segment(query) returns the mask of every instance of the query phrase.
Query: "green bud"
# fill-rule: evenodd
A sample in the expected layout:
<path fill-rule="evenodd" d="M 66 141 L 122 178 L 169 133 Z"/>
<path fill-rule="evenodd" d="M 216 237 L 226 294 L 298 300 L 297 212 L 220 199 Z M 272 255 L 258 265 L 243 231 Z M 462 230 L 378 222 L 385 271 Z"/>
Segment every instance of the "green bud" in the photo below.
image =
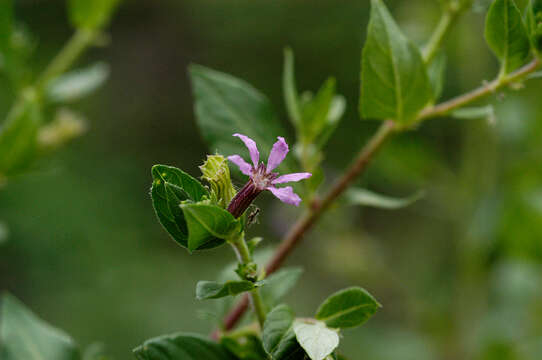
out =
<path fill-rule="evenodd" d="M 223 208 L 227 208 L 232 198 L 235 196 L 236 192 L 232 184 L 227 160 L 221 155 L 215 154 L 217 155 L 208 155 L 206 160 L 203 165 L 199 167 L 202 173 L 202 179 L 206 180 L 210 185 L 211 198 L 214 203 Z"/>

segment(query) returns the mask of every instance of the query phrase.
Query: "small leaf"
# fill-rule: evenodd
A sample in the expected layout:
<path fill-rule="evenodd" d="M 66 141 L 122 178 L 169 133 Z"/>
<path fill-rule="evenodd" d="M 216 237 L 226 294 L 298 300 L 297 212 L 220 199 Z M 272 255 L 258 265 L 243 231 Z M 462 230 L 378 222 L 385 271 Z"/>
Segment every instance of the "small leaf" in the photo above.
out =
<path fill-rule="evenodd" d="M 258 360 L 267 359 L 267 355 L 262 347 L 262 343 L 259 337 L 252 334 L 250 334 L 241 338 L 236 338 L 225 336 L 222 337 L 220 341 L 223 346 L 229 351 L 235 355 L 237 359 L 242 360 Z"/>
<path fill-rule="evenodd" d="M 371 0 L 372 6 L 367 38 L 363 51 L 362 60 L 360 112 L 363 118 L 393 119 L 402 124 L 411 122 L 422 108 L 432 99 L 432 90 L 419 49 L 415 46 L 404 36 L 387 9 L 382 0 Z"/>
<path fill-rule="evenodd" d="M 23 100 L 12 109 L 3 125 L 0 129 L 0 177 L 13 175 L 29 166 L 36 156 L 37 133 L 42 120 L 41 107 L 34 93 L 29 93 L 23 96 Z"/>
<path fill-rule="evenodd" d="M 76 345 L 70 337 L 62 331 L 51 326 L 36 316 L 14 297 L 8 294 L 2 295 L 0 313 L 0 343 L 2 346 L 0 349 L 0 357 L 4 360 L 41 360 L 45 359 L 66 360 L 76 360 L 80 359 L 80 355 Z"/>
<path fill-rule="evenodd" d="M 151 190 L 152 203 L 160 223 L 164 227 L 174 240 L 178 242 L 182 247 L 188 248 L 188 230 L 184 214 L 180 207 L 181 202 L 189 200 L 194 202 L 198 202 L 209 196 L 208 192 L 199 181 L 186 173 L 176 168 L 163 165 L 156 165 L 152 167 L 153 184 Z M 198 250 L 212 248 L 223 244 L 225 240 L 219 239 L 214 239 L 201 246 Z"/>
<path fill-rule="evenodd" d="M 92 30 L 102 28 L 108 24 L 113 13 L 120 2 L 120 0 L 69 0 L 69 13 L 70 19 L 73 25 L 78 28 L 88 29 Z"/>
<path fill-rule="evenodd" d="M 346 193 L 346 197 L 351 204 L 378 208 L 392 210 L 403 208 L 409 206 L 423 197 L 425 193 L 420 191 L 406 198 L 395 198 L 386 196 L 361 188 L 351 188 Z"/>
<path fill-rule="evenodd" d="M 241 293 L 249 291 L 255 288 L 256 284 L 249 281 L 244 280 L 240 281 L 228 281 L 224 283 L 220 283 L 212 281 L 198 281 L 196 288 L 196 298 L 199 300 L 212 299 L 216 299 L 228 296 L 235 296 Z"/>
<path fill-rule="evenodd" d="M 433 100 L 435 101 L 439 99 L 442 94 L 443 89 L 445 80 L 445 73 L 447 60 L 445 55 L 443 52 L 439 52 L 435 57 L 429 66 L 428 71 L 429 80 L 430 80 L 433 91 Z"/>
<path fill-rule="evenodd" d="M 303 272 L 302 267 L 293 267 L 289 268 L 284 268 L 272 274 L 265 279 L 265 287 L 262 287 L 260 292 L 268 309 L 274 307 L 288 292 L 294 288 Z"/>
<path fill-rule="evenodd" d="M 325 322 L 328 327 L 335 328 L 345 328 L 356 327 L 367 321 L 377 310 L 381 305 L 365 290 L 359 287 L 352 287 L 337 292 L 324 301 L 320 306 L 316 315 L 316 319 Z"/>
<path fill-rule="evenodd" d="M 191 65 L 189 71 L 195 99 L 195 112 L 199 128 L 210 149 L 225 155 L 239 154 L 243 155 L 248 153 L 242 141 L 232 136 L 235 133 L 241 133 L 253 139 L 257 144 L 263 161 L 271 149 L 278 135 L 283 137 L 286 133 L 280 124 L 276 115 L 267 98 L 252 86 L 245 82 L 230 75 L 197 65 Z M 291 162 L 291 157 L 287 157 L 279 168 L 292 173 L 294 168 Z"/>
<path fill-rule="evenodd" d="M 293 330 L 294 316 L 293 312 L 288 306 L 283 304 L 276 307 L 268 313 L 263 327 L 262 338 L 264 348 L 267 353 L 274 360 L 286 360 L 303 359 L 304 355 L 304 351 L 297 342 L 295 334 Z"/>
<path fill-rule="evenodd" d="M 135 355 L 138 360 L 236 360 L 233 356 L 227 352 L 223 346 L 198 335 L 190 334 L 178 333 L 176 334 L 166 335 L 147 340 L 141 345 L 133 350 Z"/>
<path fill-rule="evenodd" d="M 294 60 L 294 56 L 293 51 L 289 48 L 284 49 L 284 60 L 283 83 L 283 87 L 284 99 L 289 117 L 294 126 L 299 127 L 301 120 L 301 113 L 300 106 L 298 98 L 298 93 L 296 87 L 295 79 Z"/>
<path fill-rule="evenodd" d="M 491 122 L 494 122 L 496 117 L 494 107 L 491 105 L 486 105 L 488 106 L 474 107 L 460 108 L 452 112 L 450 115 L 455 118 L 460 119 L 486 119 Z"/>
<path fill-rule="evenodd" d="M 240 231 L 240 222 L 234 218 L 232 214 L 225 210 L 215 205 L 204 204 L 200 203 L 182 203 L 181 207 L 188 229 L 188 250 L 192 251 L 218 239 L 228 239 Z"/>
<path fill-rule="evenodd" d="M 536 52 L 539 53 L 542 49 L 542 0 L 531 0 L 528 5 L 526 12 L 527 28 L 531 43 Z"/>
<path fill-rule="evenodd" d="M 312 143 L 317 136 L 323 131 L 329 119 L 328 115 L 335 95 L 335 78 L 328 78 L 313 98 L 302 107 L 302 114 L 301 123 L 299 127 L 301 135 L 306 143 Z"/>
<path fill-rule="evenodd" d="M 521 13 L 514 0 L 495 0 L 489 10 L 486 19 L 485 35 L 487 43 L 501 62 L 502 69 L 501 74 L 508 74 L 524 64 L 530 53 L 530 43 L 526 28 L 522 18 Z"/>
<path fill-rule="evenodd" d="M 294 323 L 293 328 L 298 342 L 305 351 L 311 360 L 325 360 L 336 349 L 339 344 L 339 337 L 337 331 L 328 329 L 324 323 L 318 322 L 313 324 L 298 320 Z"/>
<path fill-rule="evenodd" d="M 55 102 L 69 102 L 83 98 L 91 93 L 101 86 L 105 82 L 109 75 L 109 66 L 102 62 L 100 62 L 83 69 L 75 70 L 63 75 L 51 82 L 46 90 L 46 94 L 49 100 Z"/>

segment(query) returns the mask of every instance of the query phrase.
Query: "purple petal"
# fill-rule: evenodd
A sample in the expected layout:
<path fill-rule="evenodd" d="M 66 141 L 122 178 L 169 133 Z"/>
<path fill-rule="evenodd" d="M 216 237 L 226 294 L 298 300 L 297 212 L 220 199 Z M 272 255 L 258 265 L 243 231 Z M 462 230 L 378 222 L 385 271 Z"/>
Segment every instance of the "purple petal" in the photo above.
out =
<path fill-rule="evenodd" d="M 241 156 L 237 155 L 233 155 L 227 157 L 229 161 L 230 161 L 238 166 L 242 173 L 248 176 L 252 175 L 251 174 L 252 166 L 245 161 Z"/>
<path fill-rule="evenodd" d="M 292 187 L 288 186 L 289 187 L 278 188 L 271 186 L 270 186 L 266 189 L 273 193 L 273 195 L 277 197 L 280 200 L 285 203 L 297 206 L 299 206 L 301 199 L 298 195 L 294 193 Z"/>
<path fill-rule="evenodd" d="M 294 173 L 283 175 L 272 181 L 272 184 L 286 183 L 289 182 L 296 182 L 301 180 L 306 179 L 312 176 L 312 174 L 310 173 L 304 172 L 306 173 Z"/>
<path fill-rule="evenodd" d="M 250 154 L 250 157 L 252 161 L 255 169 L 256 168 L 258 167 L 259 157 L 259 152 L 256 145 L 255 141 L 244 135 L 236 133 L 237 134 L 233 134 L 233 136 L 240 138 L 244 143 L 248 149 Z"/>
<path fill-rule="evenodd" d="M 278 140 L 273 146 L 270 153 L 267 164 L 267 171 L 268 173 L 275 169 L 284 159 L 287 154 L 289 150 L 288 146 L 283 137 L 278 137 Z"/>

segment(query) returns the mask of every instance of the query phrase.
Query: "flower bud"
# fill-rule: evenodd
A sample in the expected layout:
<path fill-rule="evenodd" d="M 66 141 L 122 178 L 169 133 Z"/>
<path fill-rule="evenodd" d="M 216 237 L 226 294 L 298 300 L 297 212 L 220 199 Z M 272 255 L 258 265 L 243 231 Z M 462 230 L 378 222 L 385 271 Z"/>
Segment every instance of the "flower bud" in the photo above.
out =
<path fill-rule="evenodd" d="M 227 160 L 221 155 L 215 154 L 217 155 L 208 155 L 206 160 L 203 165 L 199 167 L 202 173 L 202 179 L 206 180 L 210 185 L 211 195 L 212 201 L 222 208 L 226 208 L 236 193 L 231 181 L 229 168 Z"/>

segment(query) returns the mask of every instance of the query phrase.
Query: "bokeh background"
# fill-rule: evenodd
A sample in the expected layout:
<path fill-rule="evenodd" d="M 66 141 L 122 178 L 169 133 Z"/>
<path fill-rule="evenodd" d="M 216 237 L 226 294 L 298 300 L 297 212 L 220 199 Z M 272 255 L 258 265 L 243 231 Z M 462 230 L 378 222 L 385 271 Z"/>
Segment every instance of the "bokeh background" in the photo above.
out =
<path fill-rule="evenodd" d="M 326 150 L 325 169 L 328 183 L 336 177 L 378 125 L 375 121 L 360 121 L 357 111 L 360 55 L 369 13 L 368 0 L 159 0 L 125 1 L 112 22 L 110 46 L 91 50 L 79 64 L 105 59 L 111 66 L 111 76 L 105 87 L 75 107 L 89 119 L 89 132 L 43 162 L 30 173 L 12 180 L 0 193 L 0 218 L 10 233 L 0 247 L 0 288 L 11 291 L 44 319 L 70 333 L 82 346 L 101 341 L 114 359 L 131 359 L 131 349 L 149 337 L 180 330 L 207 333 L 212 327 L 211 305 L 195 301 L 194 290 L 197 279 L 213 279 L 233 258 L 228 247 L 191 256 L 168 237 L 156 220 L 149 197 L 150 167 L 156 163 L 175 165 L 194 175 L 208 150 L 195 125 L 187 66 L 195 62 L 241 77 L 266 94 L 288 127 L 281 89 L 283 47 L 290 46 L 295 51 L 298 89 L 315 91 L 330 74 L 337 78 L 339 92 L 346 96 L 349 108 Z M 360 330 L 345 332 L 341 349 L 352 359 L 388 360 L 463 359 L 497 360 L 542 359 L 542 82 L 534 79 L 521 91 L 494 95 L 488 100 L 496 106 L 495 120 L 432 119 L 416 131 L 397 136 L 379 155 L 359 184 L 384 194 L 403 196 L 424 188 L 426 197 L 411 207 L 397 211 L 337 206 L 306 239 L 288 263 L 304 265 L 305 272 L 297 288 L 287 298 L 298 314 L 310 316 L 328 293 L 350 285 L 365 286 L 385 307 Z M 497 73 L 497 65 L 483 39 L 484 4 L 482 0 L 457 25 L 446 46 L 448 61 L 445 99 L 477 86 Z M 19 18 L 38 39 L 34 69 L 38 72 L 71 34 L 63 1 L 19 0 L 16 9 Z M 389 6 L 406 34 L 421 44 L 439 18 L 439 2 L 430 0 L 388 1 Z M 250 233 L 264 236 L 266 245 L 272 247 L 286 230 L 296 212 L 264 196 L 257 201 L 262 210 L 260 223 Z M 3 90 L 0 109 L 3 116 L 13 95 Z M 291 127 L 286 139 L 294 141 Z"/>

